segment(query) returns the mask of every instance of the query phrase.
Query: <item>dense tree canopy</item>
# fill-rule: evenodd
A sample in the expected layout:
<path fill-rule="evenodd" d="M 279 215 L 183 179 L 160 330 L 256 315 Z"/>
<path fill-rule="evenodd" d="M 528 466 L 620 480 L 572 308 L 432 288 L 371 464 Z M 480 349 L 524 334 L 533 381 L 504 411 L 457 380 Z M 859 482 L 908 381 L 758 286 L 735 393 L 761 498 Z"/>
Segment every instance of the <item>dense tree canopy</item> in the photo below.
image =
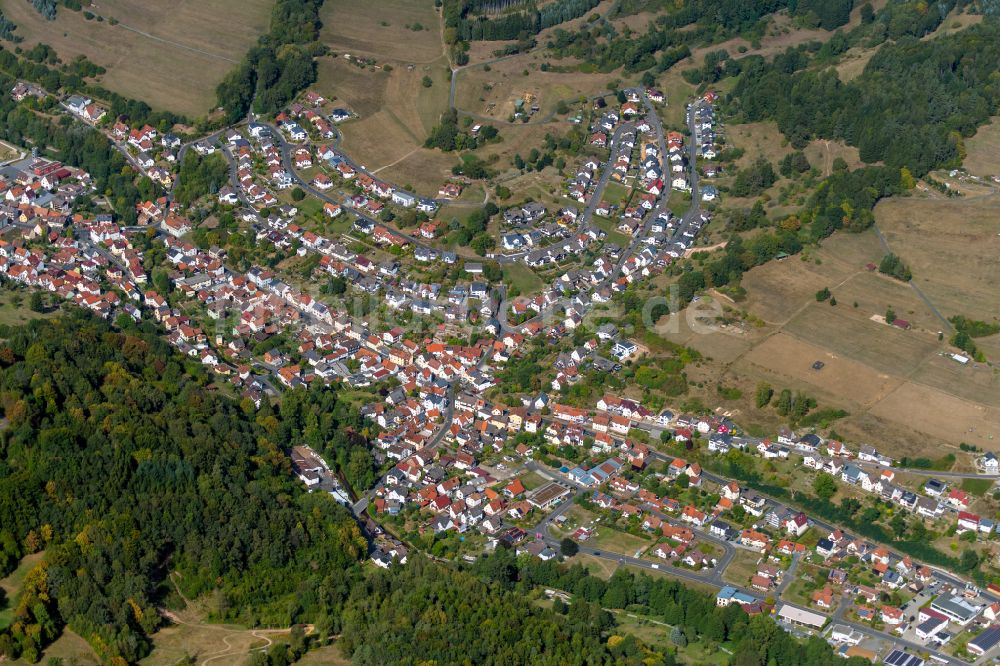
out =
<path fill-rule="evenodd" d="M 269 32 L 260 38 L 257 45 L 250 50 L 240 65 L 230 72 L 217 88 L 218 104 L 225 109 L 227 122 L 236 122 L 248 112 L 252 105 L 255 111 L 266 114 L 277 112 L 300 92 L 314 82 L 316 77 L 314 53 L 324 50 L 317 43 L 320 28 L 319 11 L 324 0 L 278 0 L 273 7 Z"/>
<path fill-rule="evenodd" d="M 993 80 L 1000 65 L 1000 24 L 992 20 L 962 31 L 924 42 L 909 38 L 879 48 L 860 76 L 843 84 L 834 70 L 805 69 L 809 62 L 800 51 L 791 50 L 769 62 L 759 57 L 746 58 L 733 95 L 733 108 L 744 121 L 773 119 L 797 149 L 813 138 L 839 139 L 858 147 L 862 161 L 871 162 L 881 161 L 894 168 L 908 167 L 918 177 L 934 168 L 959 164 L 964 155 L 963 141 L 1000 109 L 1000 89 Z"/>
<path fill-rule="evenodd" d="M 65 318 L 4 332 L 5 343 L 0 351 L 0 406 L 9 423 L 0 440 L 0 521 L 6 571 L 22 552 L 46 548 L 45 560 L 33 573 L 17 610 L 17 620 L 0 644 L 9 653 L 31 656 L 66 624 L 88 640 L 103 658 L 121 657 L 134 662 L 149 650 L 148 634 L 159 624 L 155 607 L 163 593 L 161 585 L 167 570 L 180 571 L 177 581 L 189 597 L 218 589 L 217 615 L 257 623 L 284 625 L 321 616 L 367 548 L 352 517 L 326 494 L 307 494 L 291 473 L 282 448 L 298 441 L 297 411 L 280 420 L 267 408 L 256 414 L 206 388 L 201 368 L 191 367 L 164 342 L 152 334 L 115 333 L 80 310 Z"/>

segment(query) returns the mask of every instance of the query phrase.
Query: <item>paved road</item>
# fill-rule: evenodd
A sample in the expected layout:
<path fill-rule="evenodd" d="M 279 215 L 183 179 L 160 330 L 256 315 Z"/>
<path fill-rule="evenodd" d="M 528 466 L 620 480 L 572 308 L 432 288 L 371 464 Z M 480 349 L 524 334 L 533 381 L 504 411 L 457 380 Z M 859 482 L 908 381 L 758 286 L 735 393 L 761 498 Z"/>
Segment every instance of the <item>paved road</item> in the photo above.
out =
<path fill-rule="evenodd" d="M 292 151 L 302 146 L 287 142 L 282 134 L 276 127 L 268 125 L 281 153 L 284 168 L 290 174 L 297 185 L 310 195 L 328 203 L 339 205 L 343 203 L 318 190 L 300 176 L 294 167 Z M 368 221 L 373 224 L 383 226 L 389 229 L 394 233 L 404 238 L 416 247 L 430 248 L 431 247 L 421 240 L 394 227 L 390 224 L 377 220 L 366 215 L 356 209 L 352 208 L 353 214 L 357 217 Z"/>
<path fill-rule="evenodd" d="M 609 159 L 601 167 L 601 174 L 594 188 L 588 203 L 581 215 L 578 223 L 580 229 L 587 229 L 590 225 L 590 221 L 602 199 L 604 191 L 613 172 L 613 165 L 611 161 L 619 151 L 623 134 L 628 131 L 635 132 L 636 122 L 626 122 L 619 125 L 613 134 L 609 150 Z"/>
<path fill-rule="evenodd" d="M 432 438 L 420 452 L 424 454 L 431 454 L 440 444 L 450 429 L 454 415 L 454 411 L 456 388 L 456 381 L 449 386 L 448 397 L 448 406 L 443 415 L 442 424 Z M 374 498 L 378 490 L 385 485 L 385 476 L 376 482 L 369 490 L 365 492 L 351 508 L 355 516 L 360 519 L 364 519 L 369 502 Z"/>

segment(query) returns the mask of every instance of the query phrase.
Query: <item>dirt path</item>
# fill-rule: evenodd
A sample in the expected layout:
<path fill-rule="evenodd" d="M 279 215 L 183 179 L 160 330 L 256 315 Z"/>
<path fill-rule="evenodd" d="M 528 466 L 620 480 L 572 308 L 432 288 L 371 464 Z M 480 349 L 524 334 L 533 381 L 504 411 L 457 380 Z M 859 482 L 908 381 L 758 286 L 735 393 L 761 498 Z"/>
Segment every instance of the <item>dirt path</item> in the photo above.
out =
<path fill-rule="evenodd" d="M 211 58 L 220 60 L 234 64 L 239 64 L 239 61 L 230 58 L 219 54 L 209 52 L 174 41 L 159 37 L 120 22 L 116 24 L 116 26 L 138 34 L 148 39 L 156 41 L 189 51 Z"/>
<path fill-rule="evenodd" d="M 390 168 L 396 165 L 411 156 L 419 150 L 419 148 L 415 148 L 401 157 L 390 163 L 369 171 L 369 173 L 374 174 L 378 173 L 383 170 Z"/>
<path fill-rule="evenodd" d="M 274 642 L 270 636 L 289 633 L 293 627 L 266 629 L 241 629 L 198 621 L 191 621 L 183 619 L 178 613 L 165 609 L 158 609 L 161 615 L 177 625 L 181 625 L 218 632 L 220 636 L 219 642 L 221 646 L 215 651 L 205 654 L 203 659 L 199 662 L 199 666 L 206 666 L 214 661 L 228 657 L 243 656 L 255 652 L 264 651 L 271 647 Z M 189 609 L 192 605 L 191 601 L 183 594 L 176 580 L 181 575 L 175 572 L 169 576 L 175 589 Z M 307 635 L 315 632 L 315 626 L 311 624 L 300 625 Z M 251 645 L 234 645 L 232 641 L 239 638 Z M 263 641 L 263 645 L 254 645 L 258 641 Z"/>

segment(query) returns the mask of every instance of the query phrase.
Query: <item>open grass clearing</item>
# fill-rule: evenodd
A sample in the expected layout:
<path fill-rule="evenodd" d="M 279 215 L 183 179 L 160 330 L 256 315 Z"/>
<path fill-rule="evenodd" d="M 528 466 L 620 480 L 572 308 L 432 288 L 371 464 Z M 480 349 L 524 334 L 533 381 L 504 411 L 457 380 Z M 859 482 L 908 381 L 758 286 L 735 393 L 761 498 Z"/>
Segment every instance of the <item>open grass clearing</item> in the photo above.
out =
<path fill-rule="evenodd" d="M 631 634 L 639 638 L 642 642 L 658 651 L 675 651 L 681 663 L 696 664 L 708 666 L 722 666 L 729 663 L 732 656 L 717 645 L 708 645 L 700 641 L 692 641 L 680 649 L 670 641 L 671 626 L 659 620 L 629 612 L 613 610 L 617 625 L 614 634 Z"/>
<path fill-rule="evenodd" d="M 97 666 L 101 661 L 86 640 L 67 628 L 64 628 L 60 637 L 44 650 L 39 663 L 52 664 L 54 659 L 66 664 L 75 664 L 79 666 Z M 18 666 L 28 663 L 20 659 L 9 662 Z"/>
<path fill-rule="evenodd" d="M 962 489 L 972 494 L 980 496 L 984 495 L 994 486 L 994 480 L 990 479 L 982 479 L 968 478 L 962 480 L 961 485 Z"/>
<path fill-rule="evenodd" d="M 17 568 L 6 577 L 0 580 L 0 588 L 3 592 L 6 600 L 5 606 L 0 606 L 0 629 L 9 625 L 13 619 L 14 608 L 26 577 L 30 570 L 41 561 L 44 556 L 43 551 L 25 556 L 20 562 Z"/>
<path fill-rule="evenodd" d="M 25 289 L 14 289 L 3 287 L 0 291 L 0 325 L 18 326 L 34 319 L 47 318 L 58 315 L 59 299 L 52 299 L 56 307 L 51 307 L 45 312 L 35 312 L 29 308 L 31 292 Z"/>
<path fill-rule="evenodd" d="M 729 582 L 739 585 L 744 586 L 748 585 L 750 578 L 756 573 L 761 554 L 742 549 L 737 549 L 732 561 L 722 574 L 723 579 Z"/>
<path fill-rule="evenodd" d="M 606 580 L 610 578 L 618 567 L 617 563 L 606 559 L 586 554 L 580 553 L 567 560 L 567 563 L 571 565 L 579 564 L 583 566 L 593 575 Z"/>
<path fill-rule="evenodd" d="M 588 541 L 588 545 L 594 548 L 630 556 L 634 556 L 637 551 L 641 551 L 653 545 L 653 541 L 648 538 L 639 537 L 613 528 L 603 524 L 597 530 L 592 538 Z"/>
<path fill-rule="evenodd" d="M 379 0 L 379 2 L 359 3 L 348 0 L 327 0 L 323 5 L 319 16 L 323 24 L 320 39 L 337 53 L 414 63 L 428 63 L 435 60 L 443 54 L 439 13 L 435 8 L 433 0 Z"/>
<path fill-rule="evenodd" d="M 980 127 L 975 135 L 965 142 L 967 154 L 963 164 L 970 173 L 981 176 L 987 176 L 1000 175 L 1000 122 L 1000 118 L 994 117 L 990 123 Z"/>
<path fill-rule="evenodd" d="M 726 129 L 728 143 L 745 151 L 743 155 L 736 163 L 738 167 L 745 168 L 761 156 L 770 161 L 777 171 L 778 162 L 786 155 L 791 154 L 795 150 L 780 131 L 776 123 L 771 121 L 729 125 Z M 833 163 L 838 158 L 843 159 L 852 170 L 863 165 L 857 149 L 838 141 L 822 140 L 813 140 L 803 151 L 812 166 L 818 169 L 824 177 L 833 172 Z"/>
<path fill-rule="evenodd" d="M 838 63 L 835 68 L 841 81 L 846 83 L 861 75 L 868 63 L 877 51 L 877 48 L 854 47 L 850 49 L 841 56 Z"/>
<path fill-rule="evenodd" d="M 518 477 L 527 491 L 534 490 L 547 482 L 547 480 L 536 472 L 530 471 L 523 474 Z"/>
<path fill-rule="evenodd" d="M 298 666 L 349 666 L 351 662 L 349 657 L 344 656 L 338 644 L 334 643 L 307 652 L 299 661 L 295 662 Z"/>
<path fill-rule="evenodd" d="M 520 262 L 505 264 L 503 268 L 504 281 L 511 289 L 523 294 L 530 294 L 540 289 L 545 284 L 529 267 Z"/>
<path fill-rule="evenodd" d="M 623 248 L 628 247 L 631 242 L 631 238 L 617 229 L 618 218 L 610 218 L 594 215 L 591 219 L 592 223 L 607 234 L 605 240 L 618 245 Z"/>
<path fill-rule="evenodd" d="M 212 664 L 237 666 L 246 662 L 253 651 L 267 649 L 275 640 L 288 639 L 288 633 L 259 632 L 212 625 L 177 624 L 160 629 L 152 638 L 154 647 L 150 655 L 141 661 L 142 666 L 172 666 L 188 656 L 193 657 L 201 664 L 210 659 Z"/>
<path fill-rule="evenodd" d="M 194 117 L 206 114 L 214 105 L 216 86 L 268 27 L 273 0 L 220 0 L 210 3 L 188 0 L 165 3 L 151 3 L 138 0 L 106 0 L 88 10 L 105 18 L 103 22 L 85 20 L 84 14 L 60 6 L 55 21 L 46 21 L 28 2 L 4 2 L 4 14 L 17 25 L 17 34 L 25 38 L 21 46 L 26 49 L 38 43 L 48 43 L 65 62 L 82 55 L 108 70 L 99 80 L 100 85 L 128 97 L 143 100 L 155 108 L 165 109 Z M 111 17 L 119 22 L 112 26 Z"/>
<path fill-rule="evenodd" d="M 995 260 L 1000 252 L 1000 196 L 990 195 L 982 197 L 966 197 L 957 199 L 895 198 L 881 202 L 875 209 L 876 220 L 891 249 L 903 259 L 912 270 L 914 282 L 947 317 L 958 314 L 986 321 L 994 321 L 1000 311 L 1000 264 Z"/>

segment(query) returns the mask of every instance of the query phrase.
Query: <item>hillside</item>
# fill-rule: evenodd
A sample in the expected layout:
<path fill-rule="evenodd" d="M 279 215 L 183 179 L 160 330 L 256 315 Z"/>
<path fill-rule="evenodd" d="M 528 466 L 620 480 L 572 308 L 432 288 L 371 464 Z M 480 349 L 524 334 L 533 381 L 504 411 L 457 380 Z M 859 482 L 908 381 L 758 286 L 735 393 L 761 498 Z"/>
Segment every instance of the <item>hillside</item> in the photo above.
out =
<path fill-rule="evenodd" d="M 17 25 L 16 33 L 23 38 L 22 49 L 44 43 L 53 48 L 63 62 L 82 56 L 108 71 L 96 80 L 101 85 L 123 96 L 144 101 L 153 107 L 195 118 L 207 114 L 215 104 L 215 88 L 268 27 L 273 0 L 224 1 L 207 3 L 189 0 L 167 3 L 151 3 L 140 0 L 108 0 L 77 12 L 60 5 L 54 20 L 47 20 L 28 3 L 21 0 L 4 0 L 0 5 L 5 16 Z"/>

